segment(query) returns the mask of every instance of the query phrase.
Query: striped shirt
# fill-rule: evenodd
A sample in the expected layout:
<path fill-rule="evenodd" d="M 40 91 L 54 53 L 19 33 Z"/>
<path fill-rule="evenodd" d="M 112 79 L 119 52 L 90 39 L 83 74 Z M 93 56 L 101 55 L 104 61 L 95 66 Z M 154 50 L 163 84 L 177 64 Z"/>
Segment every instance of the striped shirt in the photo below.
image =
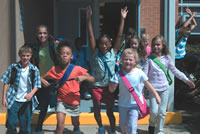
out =
<path fill-rule="evenodd" d="M 180 59 L 184 58 L 184 57 L 186 54 L 186 46 L 189 34 L 188 36 L 183 36 L 180 31 L 180 29 L 177 29 L 176 31 L 176 35 L 175 38 L 176 36 L 176 41 L 180 39 L 181 37 L 181 39 L 178 43 L 177 45 L 176 43 L 175 50 L 175 59 Z"/>
<path fill-rule="evenodd" d="M 20 83 L 19 82 L 22 69 L 22 67 L 20 63 L 20 62 L 12 64 L 11 64 L 8 68 L 4 73 L 0 79 L 0 81 L 6 84 L 8 84 L 10 82 L 11 76 L 12 68 L 16 68 L 17 72 L 16 78 L 14 83 L 10 85 L 6 93 L 6 97 L 8 105 L 8 109 L 10 109 L 14 102 L 16 98 L 18 88 Z M 30 70 L 32 69 L 35 72 L 34 83 L 31 82 L 31 70 L 30 72 L 29 70 L 28 77 L 28 81 L 31 86 L 31 87 L 36 88 L 41 88 L 40 76 L 38 68 L 29 62 L 29 64 L 28 65 Z M 35 95 L 34 97 L 33 95 L 32 100 L 32 110 L 34 110 L 38 104 L 38 101 Z M 33 83 L 33 87 L 32 85 Z"/>

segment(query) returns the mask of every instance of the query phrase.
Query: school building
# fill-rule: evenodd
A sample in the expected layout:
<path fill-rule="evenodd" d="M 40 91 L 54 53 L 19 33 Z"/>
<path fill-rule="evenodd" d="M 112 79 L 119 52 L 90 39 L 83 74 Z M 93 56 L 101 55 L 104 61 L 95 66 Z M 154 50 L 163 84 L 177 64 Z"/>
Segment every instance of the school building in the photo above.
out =
<path fill-rule="evenodd" d="M 180 2 L 182 7 L 188 6 L 183 2 L 192 2 L 188 0 L 156 0 L 1 0 L 0 9 L 0 30 L 0 59 L 1 63 L 0 72 L 1 76 L 11 63 L 19 60 L 17 54 L 19 47 L 23 45 L 26 42 L 35 42 L 36 38 L 36 27 L 41 24 L 47 25 L 49 29 L 49 33 L 56 37 L 62 37 L 73 43 L 74 39 L 78 36 L 84 38 L 84 45 L 88 47 L 88 34 L 86 22 L 86 9 L 89 4 L 92 8 L 93 12 L 92 18 L 95 37 L 97 38 L 101 32 L 107 33 L 110 37 L 114 38 L 117 32 L 120 21 L 120 9 L 128 5 L 128 15 L 125 24 L 125 32 L 128 27 L 133 27 L 137 32 L 140 37 L 141 33 L 145 32 L 149 34 L 151 39 L 152 38 L 157 35 L 164 35 L 169 44 L 170 51 L 171 51 L 173 57 L 174 48 L 175 40 L 175 24 L 178 19 L 180 7 Z M 173 96 L 169 103 L 169 107 L 170 111 L 173 111 Z M 6 112 L 6 110 L 0 103 L 0 112 Z M 2 91 L 3 84 L 1 82 L 0 86 Z M 173 95 L 173 91 L 169 94 Z M 0 92 L 0 98 L 2 98 L 1 94 Z"/>

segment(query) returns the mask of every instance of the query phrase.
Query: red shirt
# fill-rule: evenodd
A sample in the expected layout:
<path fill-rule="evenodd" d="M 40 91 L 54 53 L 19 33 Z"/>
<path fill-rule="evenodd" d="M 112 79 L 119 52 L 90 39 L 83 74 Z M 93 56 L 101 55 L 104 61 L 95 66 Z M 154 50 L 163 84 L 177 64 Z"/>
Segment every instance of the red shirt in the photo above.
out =
<path fill-rule="evenodd" d="M 76 80 L 72 80 L 70 81 L 66 81 L 64 85 L 63 86 L 59 88 L 58 93 L 58 98 L 57 96 L 58 101 L 61 101 L 65 103 L 75 105 L 79 105 L 80 103 L 80 91 L 79 93 L 80 87 L 80 82 L 79 84 Z M 48 76 L 54 79 L 58 82 L 63 76 L 65 72 L 65 70 L 63 70 L 59 67 L 61 66 L 54 66 L 47 72 L 47 76 Z M 68 79 L 74 78 L 81 75 L 85 75 L 87 72 L 87 70 L 79 66 L 75 66 L 70 75 Z"/>

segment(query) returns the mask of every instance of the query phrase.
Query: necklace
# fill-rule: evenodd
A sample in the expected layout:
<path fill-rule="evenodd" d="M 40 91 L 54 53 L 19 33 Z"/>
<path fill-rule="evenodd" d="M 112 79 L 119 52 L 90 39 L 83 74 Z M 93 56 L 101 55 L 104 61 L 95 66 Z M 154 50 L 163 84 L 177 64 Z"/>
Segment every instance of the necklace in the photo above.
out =
<path fill-rule="evenodd" d="M 23 67 L 21 71 L 22 73 L 26 72 L 29 67 L 28 66 L 24 68 Z"/>

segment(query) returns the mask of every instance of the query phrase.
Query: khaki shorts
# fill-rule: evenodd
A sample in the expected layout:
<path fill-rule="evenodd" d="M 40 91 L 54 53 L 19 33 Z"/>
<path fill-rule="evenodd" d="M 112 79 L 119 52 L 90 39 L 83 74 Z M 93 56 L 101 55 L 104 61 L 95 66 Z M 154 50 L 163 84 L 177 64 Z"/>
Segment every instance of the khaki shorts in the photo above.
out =
<path fill-rule="evenodd" d="M 67 104 L 63 102 L 58 102 L 56 108 L 56 112 L 61 112 L 69 115 L 74 117 L 79 116 L 80 112 L 80 105 L 77 105 Z"/>

